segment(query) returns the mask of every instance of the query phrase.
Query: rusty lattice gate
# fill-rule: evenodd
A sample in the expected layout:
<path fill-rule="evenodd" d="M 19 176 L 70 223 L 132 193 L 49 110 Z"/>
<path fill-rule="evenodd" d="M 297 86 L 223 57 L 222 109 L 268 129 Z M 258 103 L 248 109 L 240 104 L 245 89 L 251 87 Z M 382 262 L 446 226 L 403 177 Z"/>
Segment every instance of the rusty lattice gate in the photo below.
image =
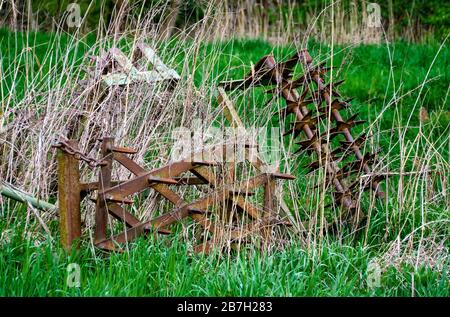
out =
<path fill-rule="evenodd" d="M 113 138 L 106 137 L 101 140 L 101 158 L 97 160 L 88 157 L 78 150 L 77 142 L 70 140 L 64 140 L 55 145 L 58 149 L 59 205 L 61 241 L 66 248 L 71 248 L 74 241 L 81 237 L 81 221 L 80 202 L 88 195 L 96 194 L 95 201 L 95 219 L 94 242 L 97 247 L 107 250 L 120 250 L 122 244 L 132 240 L 141 235 L 150 233 L 171 234 L 170 226 L 191 217 L 205 232 L 203 240 L 194 248 L 195 252 L 208 252 L 214 247 L 220 248 L 248 242 L 247 238 L 256 236 L 262 249 L 269 246 L 274 226 L 291 226 L 289 222 L 281 218 L 276 205 L 278 199 L 275 193 L 276 181 L 295 179 L 292 175 L 275 172 L 262 171 L 264 163 L 259 157 L 258 146 L 244 140 L 238 142 L 215 145 L 190 154 L 183 160 L 176 161 L 152 170 L 146 170 L 134 161 L 129 156 L 137 152 L 132 149 L 116 146 Z M 173 210 L 146 221 L 140 221 L 125 206 L 134 204 L 133 196 L 148 188 L 152 189 L 174 206 Z M 209 192 L 201 197 L 190 201 L 185 200 L 172 188 L 179 186 L 209 186 Z M 242 180 L 236 169 L 238 146 L 244 146 L 243 159 L 252 164 L 257 174 Z M 99 169 L 98 181 L 84 184 L 80 179 L 79 165 L 82 160 L 91 166 Z M 117 162 L 131 172 L 133 177 L 126 180 L 112 180 L 112 162 Z M 227 116 L 233 126 L 238 126 L 242 123 L 223 92 L 220 96 Z M 108 216 L 125 224 L 127 229 L 115 234 L 108 230 Z M 248 199 L 258 187 L 263 189 L 262 203 L 254 204 Z"/>

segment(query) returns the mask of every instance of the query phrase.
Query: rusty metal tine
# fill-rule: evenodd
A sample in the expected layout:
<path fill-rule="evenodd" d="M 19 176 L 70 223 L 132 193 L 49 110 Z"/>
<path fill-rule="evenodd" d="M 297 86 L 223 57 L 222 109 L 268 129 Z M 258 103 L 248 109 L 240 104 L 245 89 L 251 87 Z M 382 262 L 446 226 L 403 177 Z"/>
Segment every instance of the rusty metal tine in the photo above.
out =
<path fill-rule="evenodd" d="M 177 180 L 176 180 L 172 178 L 166 178 L 154 176 L 149 176 L 148 179 L 150 183 L 159 183 L 171 185 L 176 185 L 178 184 Z"/>
<path fill-rule="evenodd" d="M 173 179 L 177 181 L 178 185 L 203 185 L 207 184 L 207 182 L 197 177 L 174 177 Z"/>
<path fill-rule="evenodd" d="M 113 152 L 128 154 L 136 154 L 137 152 L 137 150 L 131 148 L 123 147 L 114 147 L 111 149 L 109 149 Z"/>
<path fill-rule="evenodd" d="M 224 90 L 244 89 L 253 86 L 259 86 L 263 85 L 274 84 L 272 76 L 272 68 L 273 64 L 269 62 L 274 58 L 271 54 L 262 58 L 254 65 L 254 69 L 242 80 L 226 81 L 220 83 Z"/>

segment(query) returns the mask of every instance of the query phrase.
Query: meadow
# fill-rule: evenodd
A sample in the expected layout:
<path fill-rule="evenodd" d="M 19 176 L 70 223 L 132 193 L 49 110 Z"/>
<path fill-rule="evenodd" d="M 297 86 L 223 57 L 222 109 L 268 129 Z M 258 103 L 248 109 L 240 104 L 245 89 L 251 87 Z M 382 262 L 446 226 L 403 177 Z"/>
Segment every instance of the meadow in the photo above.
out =
<path fill-rule="evenodd" d="M 449 104 L 450 78 L 450 50 L 447 43 L 413 44 L 399 41 L 387 44 L 329 46 L 310 40 L 306 45 L 315 59 L 336 66 L 336 79 L 347 79 L 340 89 L 343 96 L 354 97 L 352 112 L 360 112 L 360 118 L 367 120 L 363 130 L 372 136 L 368 149 L 380 149 L 378 169 L 393 175 L 382 185 L 388 197 L 368 204 L 370 220 L 356 233 L 343 230 L 339 235 L 322 235 L 312 228 L 305 238 L 294 232 L 288 245 L 265 255 L 250 247 L 238 253 L 216 253 L 206 256 L 192 254 L 190 244 L 173 237 L 160 239 L 142 238 L 130 244 L 125 253 L 105 253 L 95 249 L 89 241 L 90 233 L 85 231 L 81 251 L 65 252 L 59 244 L 57 218 L 54 214 L 47 223 L 50 235 L 40 228 L 39 222 L 28 209 L 2 198 L 0 217 L 0 296 L 450 296 L 449 264 L 450 174 L 450 108 Z M 31 89 L 35 92 L 34 98 L 41 98 L 56 85 L 62 87 L 71 80 L 66 71 L 77 72 L 86 55 L 97 43 L 93 34 L 82 38 L 38 32 L 14 33 L 2 28 L 0 32 L 2 117 L 11 108 L 22 106 Z M 296 46 L 274 45 L 262 40 L 238 39 L 207 42 L 174 39 L 168 42 L 158 43 L 157 49 L 170 59 L 169 64 L 185 77 L 183 84 L 194 85 L 201 94 L 213 96 L 214 87 L 219 81 L 240 78 L 263 56 L 272 53 L 282 61 L 294 53 Z M 291 167 L 284 161 L 281 166 L 297 176 L 294 192 L 287 196 L 288 204 L 295 218 L 310 219 L 321 207 L 307 202 L 316 178 L 305 175 L 303 167 L 309 160 L 300 154 Z M 232 97 L 246 125 L 260 120 L 274 126 L 283 125 L 272 114 L 277 105 L 263 106 L 270 97 L 258 91 Z M 79 263 L 81 270 L 81 288 L 71 288 L 66 285 L 68 263 Z M 368 268 L 374 261 L 381 269 L 380 284 L 374 288 L 368 285 Z M 208 109 L 218 107 L 212 97 L 206 97 Z M 55 201 L 55 193 L 50 191 L 47 199 Z M 127 49 L 128 42 L 117 43 Z"/>

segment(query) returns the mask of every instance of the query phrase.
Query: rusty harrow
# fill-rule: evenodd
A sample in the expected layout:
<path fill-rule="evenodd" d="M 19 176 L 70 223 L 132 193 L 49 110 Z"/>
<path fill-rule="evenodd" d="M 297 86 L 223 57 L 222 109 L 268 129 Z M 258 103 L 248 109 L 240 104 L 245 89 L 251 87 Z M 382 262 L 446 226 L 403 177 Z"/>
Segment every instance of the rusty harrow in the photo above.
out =
<path fill-rule="evenodd" d="M 334 187 L 332 205 L 339 205 L 345 209 L 341 216 L 341 220 L 353 220 L 353 224 L 358 224 L 364 216 L 359 205 L 359 195 L 358 190 L 374 190 L 377 197 L 384 197 L 379 185 L 382 177 L 371 172 L 370 165 L 374 162 L 375 154 L 363 154 L 360 148 L 367 138 L 365 134 L 355 138 L 351 134 L 352 128 L 365 122 L 357 119 L 357 112 L 344 121 L 340 112 L 351 107 L 350 100 L 343 100 L 341 94 L 336 89 L 343 81 L 326 84 L 322 77 L 331 69 L 323 64 L 313 65 L 311 56 L 306 49 L 297 52 L 293 57 L 286 61 L 277 63 L 272 55 L 266 56 L 261 59 L 244 79 L 222 82 L 222 86 L 225 90 L 244 89 L 261 86 L 270 87 L 266 92 L 273 95 L 271 101 L 277 98 L 282 98 L 287 106 L 277 113 L 283 121 L 291 115 L 295 118 L 293 124 L 284 135 L 290 135 L 297 140 L 299 147 L 295 152 L 310 155 L 315 153 L 317 159 L 306 166 L 309 173 L 321 168 L 325 171 L 326 187 Z M 303 74 L 294 79 L 294 69 L 299 63 L 303 69 Z M 336 148 L 332 148 L 331 141 L 340 135 L 344 137 Z M 357 160 L 344 163 L 352 152 Z M 362 182 L 359 177 L 363 173 L 368 175 Z M 355 175 L 353 182 L 348 178 Z M 304 137 L 298 140 L 302 132 Z"/>
<path fill-rule="evenodd" d="M 289 174 L 261 172 L 254 176 L 242 181 L 237 181 L 235 172 L 236 144 L 224 144 L 211 147 L 189 155 L 186 159 L 170 163 L 164 166 L 148 171 L 132 160 L 129 156 L 137 152 L 133 149 L 115 146 L 113 137 L 104 137 L 101 142 L 101 158 L 97 160 L 89 158 L 80 151 L 76 142 L 72 140 L 64 140 L 55 145 L 58 149 L 58 183 L 61 242 L 66 248 L 70 248 L 75 240 L 81 237 L 80 202 L 88 195 L 97 194 L 91 199 L 96 203 L 94 243 L 98 247 L 105 250 L 121 250 L 121 245 L 143 234 L 171 234 L 171 225 L 178 223 L 189 217 L 204 229 L 203 241 L 195 247 L 194 251 L 207 253 L 214 247 L 221 248 L 247 242 L 250 235 L 258 235 L 262 249 L 268 245 L 274 226 L 289 224 L 279 218 L 275 210 L 276 199 L 274 193 L 277 179 L 295 179 Z M 139 221 L 126 207 L 134 204 L 133 196 L 150 187 L 173 205 L 173 210 L 147 221 Z M 174 188 L 178 186 L 207 186 L 210 190 L 204 196 L 188 202 L 180 196 Z M 80 182 L 79 161 L 84 161 L 92 167 L 99 168 L 98 181 L 91 183 Z M 112 162 L 117 162 L 128 170 L 134 176 L 126 180 L 112 180 Z M 259 187 L 263 187 L 264 198 L 262 206 L 253 204 L 247 198 Z M 108 229 L 108 219 L 109 215 L 128 227 L 118 234 Z M 249 160 L 253 145 L 247 143 L 244 158 Z M 261 161 L 256 160 L 256 165 L 260 167 Z"/>

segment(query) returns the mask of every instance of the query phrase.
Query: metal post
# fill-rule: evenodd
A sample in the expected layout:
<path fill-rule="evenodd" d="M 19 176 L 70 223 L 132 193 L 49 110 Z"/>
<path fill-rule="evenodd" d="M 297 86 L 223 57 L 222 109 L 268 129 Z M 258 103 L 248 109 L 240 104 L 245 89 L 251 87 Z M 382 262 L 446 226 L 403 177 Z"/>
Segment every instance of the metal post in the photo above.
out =
<path fill-rule="evenodd" d="M 96 205 L 95 226 L 95 243 L 98 243 L 106 239 L 106 234 L 108 218 L 108 214 L 107 203 L 103 194 L 104 190 L 111 187 L 111 177 L 113 157 L 110 155 L 112 153 L 112 149 L 114 145 L 114 138 L 110 137 L 105 137 L 102 141 L 101 149 L 101 153 L 103 161 L 99 174 L 98 187 L 98 192 Z"/>
<path fill-rule="evenodd" d="M 59 207 L 61 244 L 66 250 L 70 250 L 75 239 L 80 239 L 81 233 L 80 195 L 80 182 L 79 161 L 71 154 L 66 153 L 59 149 L 58 152 L 58 201 Z M 69 140 L 68 142 L 72 147 L 77 147 L 77 143 L 73 140 Z"/>
<path fill-rule="evenodd" d="M 264 207 L 265 213 L 263 217 L 262 228 L 262 236 L 263 250 L 268 250 L 273 231 L 272 228 L 271 222 L 273 218 L 274 214 L 274 198 L 276 183 L 275 179 L 269 176 L 269 178 L 264 188 Z"/>

